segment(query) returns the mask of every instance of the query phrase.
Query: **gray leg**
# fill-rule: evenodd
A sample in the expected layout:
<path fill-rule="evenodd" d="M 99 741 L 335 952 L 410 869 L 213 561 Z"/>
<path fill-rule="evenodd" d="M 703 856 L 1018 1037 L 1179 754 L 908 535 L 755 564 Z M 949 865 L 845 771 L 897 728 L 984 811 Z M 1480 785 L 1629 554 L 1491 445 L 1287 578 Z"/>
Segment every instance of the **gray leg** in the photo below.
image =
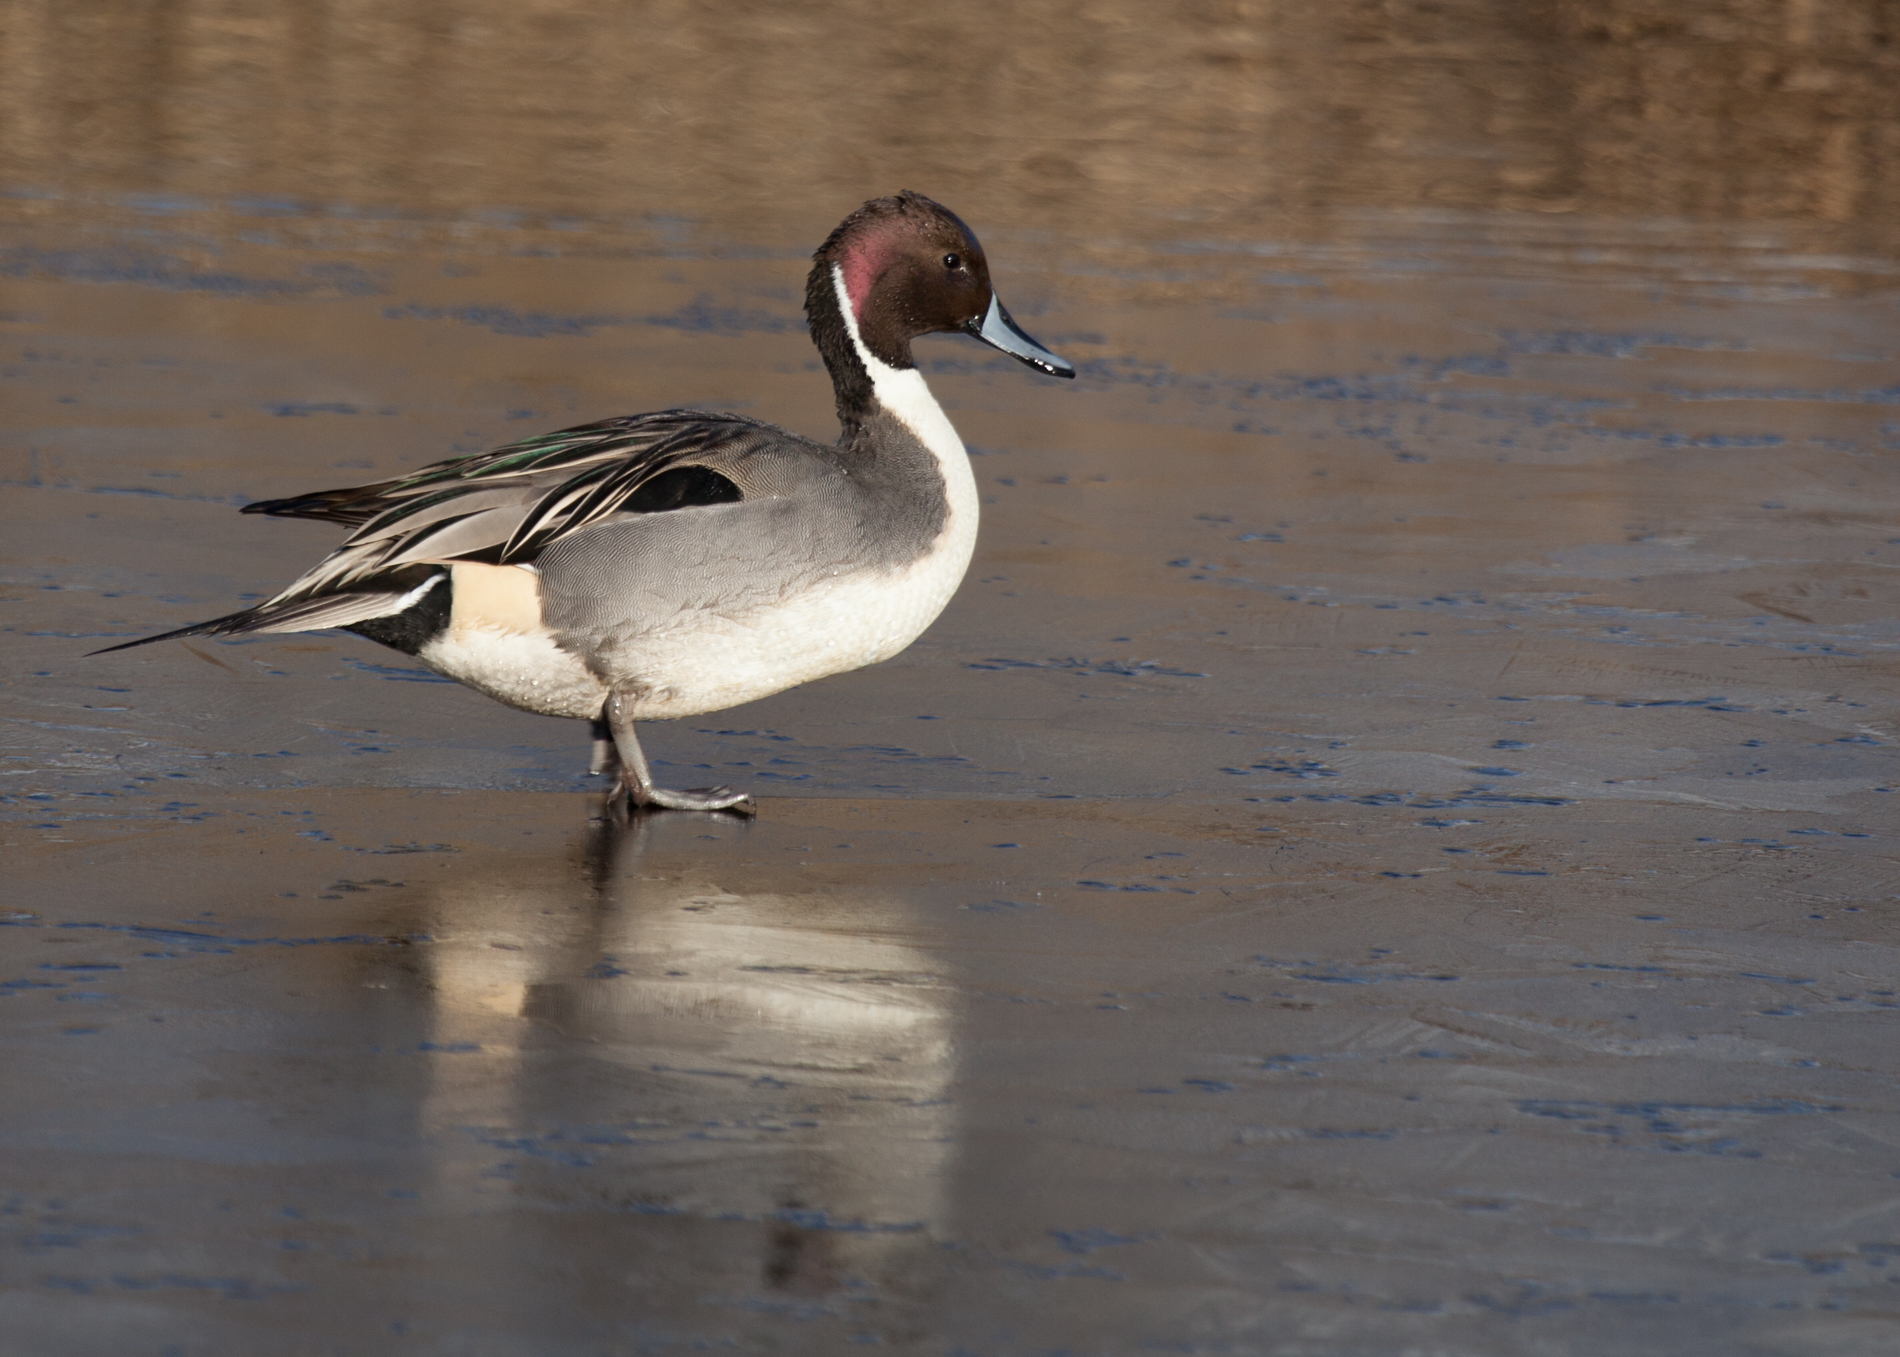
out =
<path fill-rule="evenodd" d="M 704 811 L 729 810 L 751 815 L 756 810 L 750 796 L 726 786 L 677 792 L 656 787 L 635 734 L 633 719 L 627 714 L 637 694 L 617 691 L 608 697 L 602 716 L 618 755 L 619 783 L 612 796 L 626 795 L 635 808 L 657 808 Z"/>
<path fill-rule="evenodd" d="M 591 722 L 592 746 L 589 774 L 595 776 L 604 776 L 618 779 L 620 772 L 620 761 L 611 728 L 604 719 L 596 718 Z"/>

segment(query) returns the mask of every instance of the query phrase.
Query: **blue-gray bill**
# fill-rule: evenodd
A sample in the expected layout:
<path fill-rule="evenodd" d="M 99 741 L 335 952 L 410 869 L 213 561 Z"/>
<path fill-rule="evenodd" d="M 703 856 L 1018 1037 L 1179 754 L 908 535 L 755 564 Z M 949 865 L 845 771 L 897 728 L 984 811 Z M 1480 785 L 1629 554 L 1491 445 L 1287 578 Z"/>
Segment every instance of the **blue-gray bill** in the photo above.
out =
<path fill-rule="evenodd" d="M 993 295 L 988 311 L 981 323 L 973 321 L 966 327 L 969 333 L 986 343 L 1049 375 L 1072 379 L 1076 373 L 1073 365 L 1046 349 L 1017 326 L 999 300 Z"/>

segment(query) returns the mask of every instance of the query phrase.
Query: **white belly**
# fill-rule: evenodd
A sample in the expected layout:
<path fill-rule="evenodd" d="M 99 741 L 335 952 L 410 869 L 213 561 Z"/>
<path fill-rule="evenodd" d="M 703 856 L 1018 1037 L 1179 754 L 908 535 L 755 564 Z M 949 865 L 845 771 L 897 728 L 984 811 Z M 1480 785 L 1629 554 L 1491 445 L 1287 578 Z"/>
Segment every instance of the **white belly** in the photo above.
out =
<path fill-rule="evenodd" d="M 693 612 L 626 644 L 622 652 L 635 672 L 627 677 L 640 694 L 633 706 L 634 719 L 668 719 L 710 712 L 760 699 L 795 685 L 880 662 L 897 654 L 915 640 L 943 610 L 963 577 L 974 543 L 974 523 L 966 535 L 954 533 L 954 521 L 931 553 L 900 573 L 869 572 L 837 578 L 771 607 L 735 617 Z"/>
<path fill-rule="evenodd" d="M 448 629 L 419 649 L 417 657 L 437 671 L 508 705 L 540 714 L 590 719 L 599 715 L 607 694 L 607 686 L 574 655 L 556 645 L 546 633 L 529 633 L 492 626 L 473 626 Z"/>

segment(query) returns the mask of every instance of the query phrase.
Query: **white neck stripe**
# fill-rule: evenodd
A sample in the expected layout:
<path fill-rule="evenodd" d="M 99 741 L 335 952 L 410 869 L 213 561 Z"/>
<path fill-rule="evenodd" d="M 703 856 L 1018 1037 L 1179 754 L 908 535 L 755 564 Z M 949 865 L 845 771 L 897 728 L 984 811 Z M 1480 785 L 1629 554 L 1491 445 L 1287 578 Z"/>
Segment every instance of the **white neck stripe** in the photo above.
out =
<path fill-rule="evenodd" d="M 863 342 L 840 266 L 832 265 L 833 284 L 846 331 L 873 384 L 873 398 L 887 412 L 907 426 L 934 456 L 945 481 L 953 521 L 957 521 L 957 531 L 967 535 L 964 558 L 974 541 L 977 497 L 973 473 L 965 447 L 917 368 L 897 369 L 879 359 Z"/>
<path fill-rule="evenodd" d="M 897 371 L 876 357 L 863 342 L 853 306 L 841 267 L 836 264 L 832 266 L 832 279 L 837 300 L 847 333 L 860 359 L 863 363 L 875 386 L 881 373 L 893 373 Z"/>
<path fill-rule="evenodd" d="M 917 368 L 897 369 L 878 358 L 863 341 L 840 266 L 832 265 L 834 288 L 847 333 L 872 382 L 874 398 L 884 409 L 907 425 L 944 465 L 961 464 L 967 469 L 967 452 Z"/>

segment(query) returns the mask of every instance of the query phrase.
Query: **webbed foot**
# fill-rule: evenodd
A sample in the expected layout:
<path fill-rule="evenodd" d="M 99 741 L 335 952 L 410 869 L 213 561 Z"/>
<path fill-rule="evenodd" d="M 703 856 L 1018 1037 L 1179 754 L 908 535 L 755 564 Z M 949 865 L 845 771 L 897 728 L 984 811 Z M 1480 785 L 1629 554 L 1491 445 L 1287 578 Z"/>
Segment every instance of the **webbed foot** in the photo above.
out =
<path fill-rule="evenodd" d="M 727 786 L 686 790 L 672 790 L 656 787 L 629 718 L 625 716 L 626 702 L 624 694 L 616 693 L 609 698 L 602 717 L 594 722 L 595 752 L 593 772 L 615 778 L 608 800 L 610 809 L 617 817 L 631 810 L 675 810 L 709 812 L 723 811 L 746 816 L 756 814 L 756 806 L 750 795 Z"/>
<path fill-rule="evenodd" d="M 625 795 L 635 809 L 663 809 L 697 811 L 728 811 L 743 815 L 756 815 L 756 805 L 748 794 L 724 786 L 704 789 L 672 790 L 651 786 L 643 786 L 623 778 L 616 795 Z"/>

